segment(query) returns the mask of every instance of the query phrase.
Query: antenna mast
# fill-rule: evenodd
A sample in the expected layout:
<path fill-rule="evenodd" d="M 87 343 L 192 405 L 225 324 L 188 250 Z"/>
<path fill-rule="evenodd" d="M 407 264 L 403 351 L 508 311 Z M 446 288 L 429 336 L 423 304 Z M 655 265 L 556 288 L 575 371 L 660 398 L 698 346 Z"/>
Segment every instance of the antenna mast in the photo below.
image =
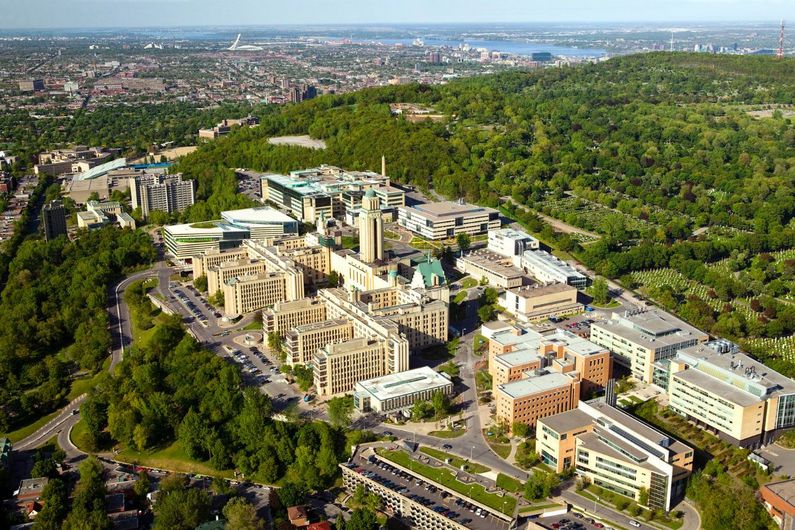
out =
<path fill-rule="evenodd" d="M 670 47 L 670 52 L 673 52 L 674 50 L 674 33 L 672 30 L 671 34 Z"/>
<path fill-rule="evenodd" d="M 777 51 L 776 55 L 778 59 L 784 59 L 784 50 L 785 28 L 785 24 L 783 18 L 781 21 L 779 38 Z"/>

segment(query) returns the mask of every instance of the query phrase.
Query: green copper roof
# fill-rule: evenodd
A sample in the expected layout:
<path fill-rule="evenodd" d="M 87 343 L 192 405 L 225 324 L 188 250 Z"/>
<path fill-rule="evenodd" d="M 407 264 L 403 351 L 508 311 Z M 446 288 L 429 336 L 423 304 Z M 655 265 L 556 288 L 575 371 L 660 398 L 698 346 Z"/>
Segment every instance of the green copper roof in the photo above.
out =
<path fill-rule="evenodd" d="M 425 261 L 417 265 L 416 270 L 420 272 L 423 278 L 424 283 L 427 288 L 435 285 L 442 285 L 446 284 L 446 277 L 441 262 L 437 259 L 430 259 L 432 260 Z M 434 282 L 433 278 L 434 276 L 438 277 L 438 282 Z"/>

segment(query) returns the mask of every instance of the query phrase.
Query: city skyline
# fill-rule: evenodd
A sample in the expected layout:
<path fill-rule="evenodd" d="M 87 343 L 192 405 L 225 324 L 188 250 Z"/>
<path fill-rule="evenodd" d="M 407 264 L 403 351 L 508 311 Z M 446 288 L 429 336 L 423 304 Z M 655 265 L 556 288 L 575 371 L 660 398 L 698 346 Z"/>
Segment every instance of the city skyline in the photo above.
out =
<path fill-rule="evenodd" d="M 429 5 L 419 0 L 409 0 L 396 4 L 381 2 L 370 3 L 359 0 L 344 0 L 331 5 L 321 0 L 310 0 L 299 5 L 281 4 L 276 12 L 271 2 L 262 3 L 251 0 L 231 0 L 220 13 L 212 0 L 32 0 L 6 9 L 6 28 L 11 29 L 194 26 L 309 25 L 362 24 L 385 24 L 500 23 L 535 23 L 562 22 L 593 23 L 756 22 L 795 19 L 795 4 L 781 0 L 767 0 L 756 2 L 741 2 L 737 0 L 673 0 L 664 4 L 640 6 L 628 0 L 611 0 L 597 4 L 584 0 L 571 0 L 552 6 L 538 1 L 501 0 L 485 10 L 474 0 L 442 0 Z M 41 19 L 40 13 L 56 13 L 60 16 Z"/>

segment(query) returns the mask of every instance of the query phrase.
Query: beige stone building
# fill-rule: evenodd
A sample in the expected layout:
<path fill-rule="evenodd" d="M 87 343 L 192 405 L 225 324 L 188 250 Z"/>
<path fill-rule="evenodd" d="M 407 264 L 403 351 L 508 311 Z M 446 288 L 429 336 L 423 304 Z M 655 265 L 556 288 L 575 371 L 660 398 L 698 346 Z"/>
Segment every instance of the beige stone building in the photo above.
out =
<path fill-rule="evenodd" d="M 266 271 L 266 264 L 261 261 L 253 261 L 247 258 L 234 261 L 227 261 L 214 266 L 209 267 L 206 273 L 208 294 L 213 295 L 219 291 L 223 291 L 224 286 L 231 278 L 255 275 Z"/>
<path fill-rule="evenodd" d="M 288 288 L 289 278 L 280 273 L 263 272 L 258 274 L 231 278 L 223 285 L 226 315 L 243 315 L 273 304 L 286 299 Z"/>
<path fill-rule="evenodd" d="M 522 322 L 532 322 L 555 317 L 580 313 L 584 310 L 584 306 L 576 301 L 578 292 L 576 288 L 564 283 L 552 283 L 550 284 L 537 284 L 508 289 L 501 297 L 500 305 Z"/>
<path fill-rule="evenodd" d="M 536 450 L 543 461 L 558 473 L 573 466 L 578 475 L 585 477 L 593 484 L 637 501 L 641 500 L 641 491 L 648 492 L 648 506 L 653 509 L 671 510 L 684 496 L 687 479 L 692 472 L 694 452 L 692 448 L 670 437 L 630 415 L 601 401 L 580 402 L 576 409 L 539 419 L 536 440 Z"/>
<path fill-rule="evenodd" d="M 319 396 L 332 396 L 353 391 L 357 382 L 381 376 L 387 373 L 387 364 L 388 348 L 386 342 L 382 340 L 362 337 L 339 343 L 328 344 L 316 352 L 313 363 L 315 387 Z"/>
<path fill-rule="evenodd" d="M 485 280 L 491 286 L 506 289 L 519 288 L 525 283 L 530 281 L 521 269 L 513 266 L 510 259 L 490 251 L 481 249 L 470 252 L 456 259 L 456 268 L 463 273 L 471 276 L 480 282 Z"/>
<path fill-rule="evenodd" d="M 208 253 L 196 256 L 192 262 L 192 271 L 194 279 L 202 276 L 206 276 L 209 268 L 229 262 L 236 262 L 242 259 L 248 258 L 248 252 L 244 249 L 234 249 L 236 250 L 222 251 L 215 250 Z"/>
<path fill-rule="evenodd" d="M 281 301 L 262 311 L 263 323 L 263 329 L 265 333 L 270 333 L 274 332 L 283 336 L 289 329 L 302 325 L 326 320 L 326 306 L 319 298 L 304 298 L 299 300 L 288 302 Z"/>
<path fill-rule="evenodd" d="M 300 325 L 291 329 L 286 333 L 285 340 L 286 362 L 291 365 L 311 363 L 317 350 L 331 343 L 346 341 L 353 338 L 353 327 L 349 320 L 343 319 L 326 320 Z"/>

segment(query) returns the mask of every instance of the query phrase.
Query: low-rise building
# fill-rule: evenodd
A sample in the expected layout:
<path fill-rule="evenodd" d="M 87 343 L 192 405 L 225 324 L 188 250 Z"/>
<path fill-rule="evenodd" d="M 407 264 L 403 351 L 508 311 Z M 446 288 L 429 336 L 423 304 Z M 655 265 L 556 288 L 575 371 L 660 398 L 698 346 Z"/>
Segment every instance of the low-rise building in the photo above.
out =
<path fill-rule="evenodd" d="M 421 204 L 410 207 L 400 207 L 398 213 L 398 221 L 401 226 L 425 238 L 435 240 L 455 238 L 459 234 L 464 233 L 470 235 L 486 234 L 490 230 L 499 229 L 501 224 L 499 211 L 493 209 L 457 202 L 446 201 L 434 203 Z"/>
<path fill-rule="evenodd" d="M 353 327 L 349 320 L 343 319 L 326 320 L 301 325 L 294 327 L 287 332 L 285 336 L 284 348 L 286 353 L 286 363 L 292 366 L 311 363 L 317 350 L 331 343 L 347 341 L 353 338 Z"/>
<path fill-rule="evenodd" d="M 353 391 L 356 383 L 360 381 L 382 376 L 388 373 L 387 360 L 388 351 L 387 344 L 383 340 L 361 337 L 342 342 L 328 344 L 315 352 L 313 364 L 315 388 L 319 396 L 332 396 Z"/>
<path fill-rule="evenodd" d="M 88 201 L 85 212 L 77 212 L 77 227 L 90 230 L 99 228 L 112 223 L 117 223 L 122 228 L 128 228 L 135 229 L 136 225 L 135 221 L 130 215 L 123 211 L 120 203 L 113 201 L 104 202 L 92 201 Z"/>
<path fill-rule="evenodd" d="M 539 241 L 535 238 L 523 231 L 511 228 L 503 228 L 496 230 L 489 230 L 488 235 L 488 250 L 505 257 L 512 258 L 520 256 L 527 250 L 539 250 Z"/>
<path fill-rule="evenodd" d="M 277 333 L 282 336 L 286 334 L 287 330 L 302 325 L 322 321 L 326 319 L 326 305 L 318 298 L 306 298 L 290 302 L 277 302 L 273 307 L 265 309 L 262 313 L 263 319 L 263 329 L 265 333 Z"/>
<path fill-rule="evenodd" d="M 770 515 L 776 523 L 777 527 L 783 530 L 795 530 L 795 479 L 790 479 L 766 484 L 760 487 L 759 491 L 763 504 Z"/>
<path fill-rule="evenodd" d="M 576 473 L 598 486 L 638 501 L 648 492 L 648 507 L 668 511 L 684 497 L 687 479 L 692 471 L 694 452 L 692 448 L 674 439 L 628 414 L 601 401 L 579 402 L 577 408 L 558 414 L 539 419 L 536 434 L 536 450 L 544 463 L 552 467 L 558 473 L 573 467 Z"/>
<path fill-rule="evenodd" d="M 363 412 L 390 413 L 410 409 L 416 401 L 430 401 L 438 391 L 449 397 L 453 392 L 453 384 L 448 375 L 434 371 L 431 367 L 424 367 L 357 382 L 354 389 L 354 404 L 357 410 Z"/>
<path fill-rule="evenodd" d="M 526 279 L 523 271 L 513 266 L 508 258 L 487 250 L 482 249 L 469 252 L 456 259 L 456 268 L 463 273 L 471 276 L 480 282 L 486 281 L 489 285 L 504 289 L 518 288 L 524 284 Z"/>
<path fill-rule="evenodd" d="M 676 356 L 667 363 L 669 382 L 667 386 L 670 409 L 684 416 L 729 442 L 739 446 L 753 448 L 770 443 L 786 429 L 795 428 L 795 381 L 758 362 L 727 341 L 715 341 L 705 344 L 700 344 L 679 350 Z"/>
<path fill-rule="evenodd" d="M 607 348 L 614 354 L 615 361 L 629 368 L 633 377 L 647 383 L 654 383 L 654 366 L 657 362 L 675 357 L 678 350 L 708 341 L 709 335 L 677 318 L 659 309 L 649 309 L 636 311 L 614 312 L 610 320 L 605 322 L 597 322 L 591 325 L 591 341 Z"/>
<path fill-rule="evenodd" d="M 537 250 L 527 250 L 521 255 L 520 262 L 520 266 L 540 283 L 549 283 L 553 282 L 569 284 L 579 289 L 584 289 L 587 285 L 588 281 L 587 277 L 562 260 L 552 255 L 545 251 Z"/>
<path fill-rule="evenodd" d="M 534 428 L 538 419 L 570 410 L 576 407 L 579 401 L 580 389 L 580 383 L 578 374 L 563 374 L 544 369 L 531 372 L 525 372 L 525 378 L 496 386 L 494 391 L 496 414 L 497 421 L 511 428 L 514 423 L 521 423 Z"/>
<path fill-rule="evenodd" d="M 549 318 L 580 313 L 584 310 L 583 304 L 577 302 L 578 290 L 574 287 L 564 283 L 552 283 L 550 284 L 536 284 L 508 289 L 501 297 L 500 305 L 522 322 L 532 322 Z"/>

